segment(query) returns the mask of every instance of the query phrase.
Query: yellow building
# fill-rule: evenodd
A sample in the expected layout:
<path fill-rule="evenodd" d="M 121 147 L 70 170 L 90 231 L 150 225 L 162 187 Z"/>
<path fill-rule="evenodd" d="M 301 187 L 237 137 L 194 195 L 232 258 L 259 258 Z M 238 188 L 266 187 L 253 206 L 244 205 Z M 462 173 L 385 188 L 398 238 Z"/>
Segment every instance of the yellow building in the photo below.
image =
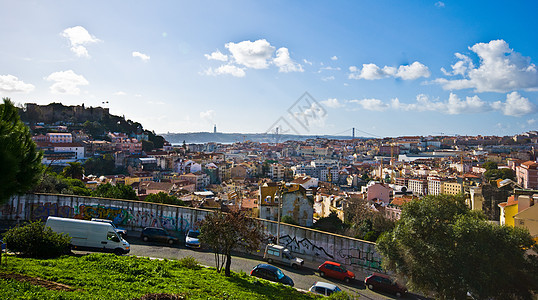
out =
<path fill-rule="evenodd" d="M 534 239 L 538 241 L 538 194 L 531 195 L 533 196 L 525 195 L 520 195 L 518 198 L 518 211 L 513 217 L 514 221 L 513 222 L 515 227 L 528 228 L 529 232 Z"/>
<path fill-rule="evenodd" d="M 457 195 L 463 192 L 463 188 L 462 184 L 455 182 L 443 182 L 441 186 L 441 192 L 442 194 Z"/>
<path fill-rule="evenodd" d="M 500 224 L 514 227 L 514 217 L 518 212 L 518 201 L 514 199 L 516 198 L 514 196 L 510 196 L 509 198 L 508 196 L 508 200 L 509 201 L 498 204 L 500 208 Z"/>

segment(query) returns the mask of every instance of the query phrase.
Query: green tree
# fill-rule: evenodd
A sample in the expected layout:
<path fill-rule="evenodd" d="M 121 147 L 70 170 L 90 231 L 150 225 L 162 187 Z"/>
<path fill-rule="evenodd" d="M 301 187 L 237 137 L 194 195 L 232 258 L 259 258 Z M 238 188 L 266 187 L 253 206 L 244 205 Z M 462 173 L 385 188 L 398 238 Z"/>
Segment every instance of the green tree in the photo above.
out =
<path fill-rule="evenodd" d="M 85 161 L 84 165 L 83 165 L 87 174 L 91 174 L 99 176 L 100 175 L 105 175 L 116 174 L 116 171 L 114 157 L 110 154 L 105 154 L 98 157 L 92 157 Z"/>
<path fill-rule="evenodd" d="M 142 150 L 145 152 L 150 152 L 155 149 L 153 142 L 146 140 L 142 140 Z"/>
<path fill-rule="evenodd" d="M 62 177 L 63 176 L 67 178 L 81 179 L 83 178 L 85 169 L 84 168 L 80 162 L 69 162 L 67 166 L 63 169 L 62 173 Z"/>
<path fill-rule="evenodd" d="M 499 169 L 498 168 L 498 164 L 492 161 L 488 161 L 486 162 L 481 166 L 487 170 Z"/>
<path fill-rule="evenodd" d="M 69 244 L 71 239 L 72 238 L 64 234 L 54 233 L 50 227 L 45 227 L 41 221 L 35 221 L 20 227 L 18 226 L 10 229 L 4 234 L 4 238 L 9 250 L 30 257 L 42 258 L 57 257 L 69 253 Z"/>
<path fill-rule="evenodd" d="M 36 145 L 32 139 L 28 127 L 21 122 L 16 108 L 9 98 L 3 98 L 3 104 L 0 104 L 0 200 L 0 204 L 6 202 L 12 195 L 23 193 L 27 191 L 37 184 L 43 169 L 41 162 L 42 158 L 42 153 L 36 150 Z"/>
<path fill-rule="evenodd" d="M 230 276 L 231 258 L 231 252 L 235 249 L 242 248 L 248 251 L 252 251 L 257 250 L 264 238 L 263 230 L 259 222 L 247 216 L 241 211 L 236 210 L 226 214 L 219 211 L 207 215 L 201 223 L 200 230 L 200 239 L 201 243 L 210 246 L 214 252 L 217 272 L 221 272 L 224 266 L 225 276 Z"/>
<path fill-rule="evenodd" d="M 44 193 L 61 194 L 72 195 L 91 196 L 91 190 L 87 188 L 83 182 L 78 179 L 66 178 L 53 172 L 45 172 L 39 182 L 31 191 L 35 193 Z"/>
<path fill-rule="evenodd" d="M 338 217 L 338 216 L 335 212 L 331 212 L 328 217 L 323 217 L 317 220 L 312 227 L 312 228 L 324 231 L 333 233 L 342 234 L 344 230 L 345 230 L 349 227 L 343 222 Z"/>
<path fill-rule="evenodd" d="M 113 185 L 109 183 L 105 183 L 107 184 L 102 184 L 98 186 L 96 190 L 92 192 L 92 196 L 105 198 L 120 199 L 134 200 L 138 200 L 135 190 L 130 186 L 122 184 Z"/>
<path fill-rule="evenodd" d="M 488 223 L 481 212 L 472 211 L 467 208 L 462 196 L 438 195 L 440 196 L 427 196 L 420 200 L 415 200 L 403 206 L 401 218 L 393 230 L 382 235 L 378 240 L 377 248 L 383 257 L 383 264 L 388 269 L 407 279 L 409 288 L 428 294 L 433 291 L 438 299 L 465 299 L 467 291 L 481 299 L 531 299 L 532 292 L 538 291 L 538 256 L 526 254 L 526 249 L 530 248 L 534 243 L 528 231 L 518 228 L 500 226 Z"/>
<path fill-rule="evenodd" d="M 170 204 L 175 205 L 185 206 L 185 203 L 181 200 L 174 196 L 169 195 L 163 192 L 160 192 L 156 194 L 151 194 L 145 197 L 144 201 L 156 203 Z"/>

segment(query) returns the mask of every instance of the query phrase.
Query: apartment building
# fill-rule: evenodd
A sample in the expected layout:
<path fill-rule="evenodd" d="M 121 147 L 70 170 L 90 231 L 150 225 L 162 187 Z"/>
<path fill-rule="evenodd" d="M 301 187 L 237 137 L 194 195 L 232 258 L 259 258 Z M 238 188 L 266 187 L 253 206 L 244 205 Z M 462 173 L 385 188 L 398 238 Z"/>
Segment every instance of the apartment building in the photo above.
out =
<path fill-rule="evenodd" d="M 516 176 L 518 184 L 525 189 L 538 189 L 538 163 L 531 161 L 527 161 L 523 163 L 516 167 Z"/>

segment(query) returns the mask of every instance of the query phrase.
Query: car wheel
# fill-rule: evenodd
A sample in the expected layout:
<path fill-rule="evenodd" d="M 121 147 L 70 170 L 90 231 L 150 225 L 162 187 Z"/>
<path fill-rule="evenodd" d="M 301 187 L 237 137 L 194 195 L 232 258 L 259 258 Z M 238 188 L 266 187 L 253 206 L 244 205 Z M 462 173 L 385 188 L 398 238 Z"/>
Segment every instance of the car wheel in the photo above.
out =
<path fill-rule="evenodd" d="M 398 293 L 397 291 L 396 296 L 398 298 L 402 297 L 402 295 L 399 291 Z"/>
<path fill-rule="evenodd" d="M 345 277 L 344 280 L 345 283 L 349 283 L 350 282 L 350 278 L 349 277 Z"/>
<path fill-rule="evenodd" d="M 149 238 L 146 236 L 144 236 L 143 239 L 144 242 L 148 242 Z"/>
<path fill-rule="evenodd" d="M 296 270 L 300 267 L 296 264 L 292 264 L 292 268 Z"/>
<path fill-rule="evenodd" d="M 373 290 L 374 288 L 372 284 L 369 284 L 368 287 L 368 289 Z"/>
<path fill-rule="evenodd" d="M 273 260 L 270 258 L 268 258 L 268 262 L 269 264 L 273 263 Z"/>
<path fill-rule="evenodd" d="M 172 245 L 173 243 L 174 245 L 174 240 L 170 239 L 168 240 L 168 244 Z"/>
<path fill-rule="evenodd" d="M 325 273 L 322 271 L 320 271 L 319 274 L 322 278 L 323 277 L 325 276 Z"/>
<path fill-rule="evenodd" d="M 119 248 L 117 248 L 114 250 L 114 254 L 119 256 L 123 254 L 123 250 Z"/>

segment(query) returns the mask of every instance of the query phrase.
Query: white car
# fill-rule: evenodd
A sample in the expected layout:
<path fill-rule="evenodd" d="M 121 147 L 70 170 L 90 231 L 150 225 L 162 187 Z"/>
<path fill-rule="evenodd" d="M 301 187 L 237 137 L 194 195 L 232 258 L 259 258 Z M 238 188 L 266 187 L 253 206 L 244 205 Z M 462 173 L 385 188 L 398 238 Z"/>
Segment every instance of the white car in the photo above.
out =
<path fill-rule="evenodd" d="M 309 290 L 310 292 L 326 296 L 328 296 L 334 293 L 342 291 L 339 287 L 333 284 L 324 282 L 315 282 Z"/>
<path fill-rule="evenodd" d="M 185 242 L 185 246 L 187 247 L 194 248 L 200 248 L 200 243 L 199 239 L 200 231 L 196 230 L 189 230 L 186 236 Z"/>

